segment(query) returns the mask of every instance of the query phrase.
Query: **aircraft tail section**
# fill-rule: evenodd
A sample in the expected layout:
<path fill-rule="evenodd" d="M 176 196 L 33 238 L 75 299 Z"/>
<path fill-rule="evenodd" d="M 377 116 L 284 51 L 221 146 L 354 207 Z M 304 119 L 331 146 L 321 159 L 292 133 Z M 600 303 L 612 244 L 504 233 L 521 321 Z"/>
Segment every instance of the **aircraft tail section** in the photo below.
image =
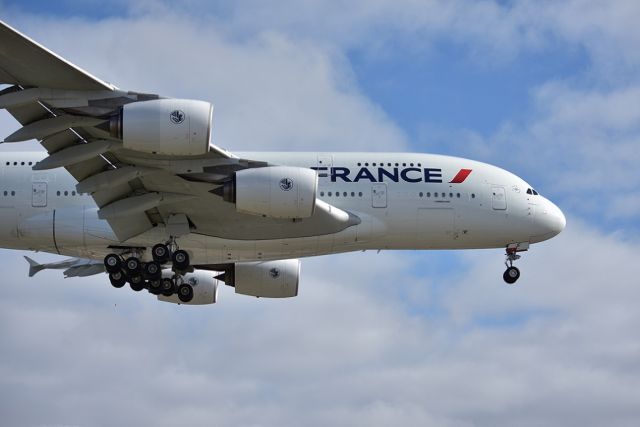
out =
<path fill-rule="evenodd" d="M 37 273 L 45 268 L 45 266 L 43 265 L 38 263 L 32 259 L 26 256 L 24 256 L 24 257 L 29 264 L 29 277 L 32 277 Z"/>

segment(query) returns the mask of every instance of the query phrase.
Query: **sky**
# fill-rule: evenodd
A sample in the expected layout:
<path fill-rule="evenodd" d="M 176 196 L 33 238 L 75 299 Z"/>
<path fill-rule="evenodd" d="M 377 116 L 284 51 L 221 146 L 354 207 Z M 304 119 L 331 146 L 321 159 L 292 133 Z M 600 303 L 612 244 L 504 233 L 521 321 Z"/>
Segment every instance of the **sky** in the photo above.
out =
<path fill-rule="evenodd" d="M 118 425 L 265 426 L 636 426 L 640 417 L 640 280 L 637 260 L 640 202 L 640 49 L 640 3 L 632 0 L 500 1 L 437 0 L 237 1 L 0 1 L 1 19 L 93 74 L 124 89 L 206 100 L 216 104 L 213 142 L 231 150 L 411 151 L 439 153 L 483 160 L 517 173 L 563 209 L 569 223 L 561 236 L 532 247 L 517 264 L 523 274 L 516 287 L 503 284 L 503 254 L 501 250 L 357 253 L 304 259 L 299 297 L 286 300 L 252 299 L 222 287 L 218 304 L 190 308 L 157 302 L 152 296 L 110 287 L 106 277 L 62 279 L 60 272 L 46 270 L 29 280 L 22 252 L 1 250 L 0 267 L 5 272 L 0 303 L 0 412 L 3 424 L 15 426 L 114 426 Z M 19 126 L 10 116 L 1 113 L 0 127 L 7 136 Z M 34 254 L 39 261 L 58 260 L 54 255 Z"/>

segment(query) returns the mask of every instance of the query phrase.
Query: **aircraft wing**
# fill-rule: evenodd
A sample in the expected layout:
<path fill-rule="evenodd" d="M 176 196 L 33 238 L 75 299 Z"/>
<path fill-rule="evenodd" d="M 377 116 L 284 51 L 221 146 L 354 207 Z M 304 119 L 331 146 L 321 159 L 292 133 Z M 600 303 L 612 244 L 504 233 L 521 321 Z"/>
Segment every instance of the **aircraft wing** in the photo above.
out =
<path fill-rule="evenodd" d="M 268 218 L 240 213 L 213 191 L 229 180 L 233 173 L 242 169 L 271 166 L 263 162 L 240 158 L 209 142 L 212 105 L 192 100 L 204 109 L 203 117 L 208 112 L 209 126 L 203 151 L 195 153 L 158 153 L 124 147 L 122 135 L 123 111 L 144 116 L 144 105 L 153 102 L 179 105 L 180 100 L 169 100 L 158 95 L 122 90 L 93 76 L 72 64 L 0 21 L 0 84 L 12 85 L 0 91 L 0 108 L 6 109 L 23 127 L 4 139 L 3 143 L 14 143 L 34 139 L 38 139 L 50 155 L 35 166 L 34 170 L 45 171 L 62 166 L 78 180 L 77 191 L 92 195 L 99 208 L 99 216 L 108 221 L 120 242 L 124 242 L 156 227 L 170 227 L 174 236 L 191 232 L 232 239 L 247 239 L 299 237 L 333 233 L 359 223 L 359 218 L 325 203 L 318 203 L 312 216 L 302 221 Z M 179 125 L 185 116 L 179 107 L 166 116 Z M 187 138 L 205 138 L 202 131 L 197 137 L 194 125 L 186 132 Z"/>

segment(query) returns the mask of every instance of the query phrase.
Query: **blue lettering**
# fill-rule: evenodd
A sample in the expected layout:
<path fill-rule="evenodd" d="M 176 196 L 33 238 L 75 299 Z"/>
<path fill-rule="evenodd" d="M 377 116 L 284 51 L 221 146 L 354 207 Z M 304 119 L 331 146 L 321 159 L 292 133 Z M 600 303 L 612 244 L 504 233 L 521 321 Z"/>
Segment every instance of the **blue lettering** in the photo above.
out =
<path fill-rule="evenodd" d="M 350 170 L 348 168 L 342 167 L 335 167 L 331 168 L 331 182 L 336 182 L 337 178 L 341 179 L 345 182 L 353 182 L 349 179 L 348 175 L 350 174 Z"/>
<path fill-rule="evenodd" d="M 357 175 L 356 176 L 353 182 L 358 182 L 362 179 L 366 179 L 372 182 L 377 182 L 375 178 L 369 170 L 365 168 L 361 168 Z"/>
<path fill-rule="evenodd" d="M 430 183 L 442 183 L 442 173 L 441 169 L 425 168 L 424 170 L 424 174 L 425 182 Z"/>
<path fill-rule="evenodd" d="M 422 171 L 418 168 L 406 168 L 401 171 L 400 175 L 403 180 L 407 182 L 415 183 L 420 182 L 422 181 L 422 177 L 416 178 L 412 178 L 408 176 L 409 171 L 410 172 L 416 172 L 420 173 Z"/>
<path fill-rule="evenodd" d="M 394 182 L 398 182 L 399 181 L 398 174 L 398 168 L 393 168 L 393 172 L 389 172 L 389 171 L 382 168 L 378 168 L 378 182 L 384 182 L 384 178 L 385 176 Z"/>

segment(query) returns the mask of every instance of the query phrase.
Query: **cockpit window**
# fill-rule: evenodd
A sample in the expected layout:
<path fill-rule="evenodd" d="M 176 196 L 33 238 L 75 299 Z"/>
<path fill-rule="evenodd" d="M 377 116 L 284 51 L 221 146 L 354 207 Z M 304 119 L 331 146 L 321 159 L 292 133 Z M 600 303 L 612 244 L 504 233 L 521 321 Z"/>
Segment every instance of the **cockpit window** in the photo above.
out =
<path fill-rule="evenodd" d="M 528 188 L 526 192 L 527 194 L 532 195 L 536 195 L 536 196 L 540 194 L 535 190 L 531 188 Z"/>
<path fill-rule="evenodd" d="M 530 188 L 528 188 L 526 192 L 527 194 L 532 195 L 532 189 Z"/>

